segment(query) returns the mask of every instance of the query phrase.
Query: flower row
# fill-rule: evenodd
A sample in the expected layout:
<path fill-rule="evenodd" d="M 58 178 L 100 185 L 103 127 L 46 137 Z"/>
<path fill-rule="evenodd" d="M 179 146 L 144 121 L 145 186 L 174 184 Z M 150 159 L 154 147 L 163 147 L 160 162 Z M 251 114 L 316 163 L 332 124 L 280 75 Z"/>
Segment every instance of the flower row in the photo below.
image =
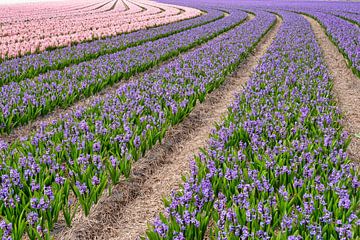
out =
<path fill-rule="evenodd" d="M 351 22 L 359 26 L 360 24 L 360 15 L 358 14 L 351 13 L 347 12 L 337 11 L 331 11 L 332 14 L 342 18 Z"/>
<path fill-rule="evenodd" d="M 209 146 L 198 155 L 191 164 L 191 173 L 181 191 L 173 193 L 169 201 L 165 201 L 166 209 L 155 221 L 152 229 L 148 230 L 147 237 L 152 240 L 165 239 L 179 240 L 186 239 L 204 239 L 205 234 L 210 239 L 278 239 L 282 240 L 321 239 L 358 239 L 360 235 L 360 176 L 347 157 L 346 148 L 349 142 L 346 133 L 342 131 L 340 114 L 331 95 L 332 82 L 322 59 L 321 53 L 310 25 L 303 17 L 294 13 L 277 11 L 283 17 L 283 23 L 274 41 L 260 61 L 242 94 L 238 94 L 223 122 L 214 129 L 209 141 Z"/>
<path fill-rule="evenodd" d="M 61 14 L 65 15 L 70 12 L 75 14 L 93 10 L 94 12 L 96 8 L 98 8 L 105 3 L 110 1 L 85 0 L 81 2 L 76 2 L 70 0 L 66 0 L 59 2 L 42 2 L 37 4 L 35 3 L 31 4 L 23 3 L 11 4 L 7 5 L 3 3 L 0 8 L 0 18 L 2 19 L 2 23 L 5 25 L 16 22 L 20 22 L 28 19 L 34 20 L 38 20 L 50 17 L 51 15 L 55 17 L 57 15 L 62 16 Z M 126 5 L 124 1 L 120 1 L 119 5 Z M 126 10 L 125 8 L 122 10 Z"/>
<path fill-rule="evenodd" d="M 255 18 L 233 29 L 198 48 L 170 62 L 151 73 L 145 75 L 137 81 L 130 82 L 122 86 L 114 93 L 99 97 L 87 107 L 83 107 L 52 122 L 42 126 L 38 131 L 9 145 L 0 143 L 0 176 L 0 214 L 4 220 L 0 224 L 0 234 L 4 238 L 10 236 L 14 239 L 19 239 L 26 231 L 30 239 L 48 238 L 51 230 L 61 213 L 69 226 L 79 204 L 87 215 L 92 205 L 97 202 L 105 188 L 119 181 L 120 176 L 129 174 L 132 162 L 136 160 L 164 136 L 165 132 L 170 126 L 179 122 L 190 113 L 198 100 L 203 101 L 207 93 L 218 87 L 224 79 L 251 51 L 260 39 L 273 25 L 275 18 L 272 14 L 259 12 Z M 234 15 L 243 15 L 238 11 L 233 11 Z M 239 21 L 233 18 L 234 24 Z"/>
<path fill-rule="evenodd" d="M 352 23 L 346 20 L 340 18 L 331 14 L 320 12 L 305 10 L 306 13 L 316 18 L 326 30 L 327 34 L 338 47 L 339 49 L 348 60 L 350 66 L 355 74 L 360 77 L 360 56 L 359 52 L 360 48 L 360 31 L 359 27 Z"/>
<path fill-rule="evenodd" d="M 20 81 L 26 78 L 31 78 L 50 70 L 61 69 L 71 64 L 75 64 L 93 59 L 103 55 L 116 52 L 131 47 L 139 45 L 145 42 L 152 41 L 164 37 L 198 26 L 220 19 L 224 15 L 221 11 L 210 9 L 206 9 L 208 13 L 195 18 L 153 28 L 141 30 L 134 32 L 92 41 L 49 51 L 45 51 L 41 53 L 28 55 L 5 61 L 0 64 L 0 86 L 1 86 L 12 81 Z"/>
<path fill-rule="evenodd" d="M 62 46 L 68 46 L 75 43 L 91 40 L 146 28 L 165 24 L 194 17 L 201 13 L 199 10 L 191 8 L 182 8 L 171 5 L 156 3 L 145 0 L 137 0 L 137 3 L 126 1 L 131 10 L 125 12 L 114 9 L 98 12 L 88 11 L 78 14 L 70 12 L 63 14 L 33 20 L 26 17 L 20 21 L 16 19 L 15 22 L 11 22 L 2 26 L 2 35 L 0 38 L 0 58 L 13 57 L 45 50 L 51 48 Z M 131 12 L 132 5 L 138 8 L 137 12 Z"/>
<path fill-rule="evenodd" d="M 46 114 L 50 112 L 56 107 L 66 107 L 70 105 L 75 101 L 83 96 L 87 97 L 99 91 L 108 85 L 116 82 L 123 78 L 128 78 L 135 73 L 144 71 L 157 64 L 176 55 L 211 39 L 233 27 L 245 20 L 247 14 L 238 10 L 231 10 L 231 14 L 228 17 L 203 25 L 163 38 L 121 51 L 111 54 L 104 55 L 93 60 L 70 66 L 62 70 L 55 70 L 47 72 L 32 79 L 26 79 L 20 82 L 12 82 L 1 87 L 0 96 L 0 105 L 3 110 L 0 114 L 0 130 L 9 132 L 16 126 L 24 124 L 40 115 Z"/>

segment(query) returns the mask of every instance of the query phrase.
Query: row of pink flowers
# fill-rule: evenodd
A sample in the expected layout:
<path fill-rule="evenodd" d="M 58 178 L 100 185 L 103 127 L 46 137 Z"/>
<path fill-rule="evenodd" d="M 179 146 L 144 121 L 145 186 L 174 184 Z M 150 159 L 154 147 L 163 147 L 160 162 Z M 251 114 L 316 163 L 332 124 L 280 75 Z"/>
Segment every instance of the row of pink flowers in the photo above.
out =
<path fill-rule="evenodd" d="M 108 22 L 100 22 L 106 18 L 113 19 L 113 17 L 122 19 L 125 16 L 137 17 L 141 13 L 141 15 L 149 15 L 154 14 L 160 11 L 157 7 L 147 7 L 146 11 L 142 12 L 142 6 L 128 2 L 129 7 L 128 11 L 124 12 L 114 11 L 105 12 L 101 9 L 110 4 L 103 4 L 103 7 L 92 6 L 93 9 L 86 8 L 75 12 L 71 11 L 64 13 L 58 15 L 56 11 L 45 10 L 46 13 L 44 17 L 38 15 L 32 19 L 27 16 L 23 20 L 21 15 L 15 17 L 15 19 L 7 24 L 2 21 L 2 32 L 1 37 L 32 32 L 32 29 L 38 28 L 46 30 L 52 30 L 51 34 L 55 31 L 59 33 L 58 35 L 66 35 L 69 30 L 61 28 L 81 25 L 89 25 L 93 28 L 96 27 L 93 23 L 100 25 L 109 24 Z M 123 6 L 125 2 L 121 1 L 115 6 Z M 41 13 L 46 9 L 40 9 Z M 37 11 L 34 8 L 32 12 Z M 78 31 L 82 29 L 74 29 Z"/>
<path fill-rule="evenodd" d="M 28 3 L 9 5 L 0 5 L 0 18 L 3 25 L 16 23 L 14 22 L 30 21 L 38 19 L 39 20 L 43 20 L 47 18 L 55 18 L 53 19 L 80 14 L 90 14 L 98 12 L 103 12 L 109 9 L 110 3 L 114 4 L 114 0 L 93 0 L 87 0 L 83 1 L 75 0 L 76 1 L 64 0 L 66 1 L 54 2 L 50 2 Z M 126 4 L 123 0 L 119 0 L 115 7 L 116 9 L 125 10 L 127 9 Z M 142 7 L 138 7 L 139 10 Z"/>
<path fill-rule="evenodd" d="M 57 4 L 39 5 L 25 5 L 14 7 L 8 7 L 7 12 L 0 8 L 0 22 L 2 26 L 2 30 L 0 34 L 0 54 L 2 58 L 19 56 L 29 52 L 43 51 L 50 47 L 54 47 L 70 45 L 74 43 L 114 35 L 181 20 L 199 15 L 201 12 L 196 9 L 154 2 L 146 0 L 141 0 L 131 1 L 127 0 L 111 1 L 101 1 L 89 0 L 80 5 L 68 2 L 61 6 Z"/>
<path fill-rule="evenodd" d="M 98 13 L 99 9 L 89 10 L 85 10 L 73 12 L 63 13 L 59 15 L 52 13 L 49 18 L 47 15 L 40 18 L 38 17 L 29 20 L 16 22 L 18 23 L 3 24 L 1 37 L 7 36 L 27 34 L 32 29 L 38 28 L 42 32 L 48 33 L 51 35 L 57 33 L 57 35 L 66 35 L 70 30 L 63 27 L 72 28 L 76 27 L 75 30 L 79 31 L 87 25 L 92 24 L 102 25 L 107 24 L 100 20 L 103 20 L 107 18 L 128 16 L 130 14 L 134 14 L 141 13 L 142 10 L 141 7 L 134 4 L 132 4 L 130 9 L 125 13 L 121 13 L 118 11 L 111 11 L 108 13 L 103 12 L 99 12 Z M 151 14 L 155 14 L 157 9 L 151 8 L 143 13 L 145 15 Z M 96 25 L 91 25 L 92 29 L 96 27 Z M 38 35 L 37 33 L 33 33 L 33 35 Z M 121 5 L 117 4 L 116 6 Z"/>

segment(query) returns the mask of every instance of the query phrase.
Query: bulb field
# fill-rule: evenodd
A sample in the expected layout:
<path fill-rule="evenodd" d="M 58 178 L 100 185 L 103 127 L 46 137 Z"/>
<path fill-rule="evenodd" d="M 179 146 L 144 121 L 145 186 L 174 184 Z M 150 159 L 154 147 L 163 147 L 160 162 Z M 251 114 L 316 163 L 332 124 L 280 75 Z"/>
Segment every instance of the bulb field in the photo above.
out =
<path fill-rule="evenodd" d="M 305 240 L 316 239 L 330 240 L 360 239 L 360 2 L 291 1 L 139 0 L 64 0 L 52 2 L 0 4 L 0 238 L 4 240 L 37 239 L 138 239 L 161 240 L 243 239 Z"/>

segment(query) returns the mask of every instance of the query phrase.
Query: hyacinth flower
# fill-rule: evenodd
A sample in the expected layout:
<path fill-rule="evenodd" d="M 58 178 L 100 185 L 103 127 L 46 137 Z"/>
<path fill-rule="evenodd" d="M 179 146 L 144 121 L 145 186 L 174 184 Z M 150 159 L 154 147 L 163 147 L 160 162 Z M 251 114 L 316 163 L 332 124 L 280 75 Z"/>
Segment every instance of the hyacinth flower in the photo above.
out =
<path fill-rule="evenodd" d="M 127 34 L 120 35 L 78 44 L 50 51 L 46 51 L 36 54 L 27 55 L 4 61 L 0 63 L 0 77 L 1 79 L 0 86 L 13 81 L 18 82 L 27 78 L 32 78 L 42 73 L 52 70 L 57 70 L 62 69 L 71 64 L 75 64 L 93 59 L 103 55 L 113 53 L 151 41 L 177 33 L 186 30 L 203 25 L 222 18 L 224 16 L 222 11 L 214 9 L 202 7 L 206 14 L 187 20 L 171 23 L 167 25 L 141 30 Z"/>
<path fill-rule="evenodd" d="M 341 115 L 332 98 L 331 91 L 331 79 L 323 62 L 320 49 L 310 25 L 302 16 L 289 12 L 275 11 L 283 17 L 283 23 L 273 43 L 261 59 L 243 93 L 238 95 L 231 105 L 227 116 L 223 122 L 214 129 L 209 140 L 209 146 L 196 156 L 191 165 L 190 175 L 184 184 L 182 190 L 172 194 L 170 200 L 165 201 L 165 210 L 147 232 L 147 239 L 203 239 L 206 234 L 209 238 L 226 239 L 356 239 L 360 237 L 360 212 L 358 207 L 360 203 L 360 174 L 347 157 L 346 150 L 349 144 L 349 138 L 340 125 Z"/>
<path fill-rule="evenodd" d="M 166 60 L 212 39 L 222 33 L 227 31 L 243 22 L 246 18 L 247 14 L 239 10 L 231 10 L 232 14 L 225 18 L 163 38 L 118 52 L 101 56 L 93 60 L 70 66 L 62 70 L 54 70 L 40 75 L 33 79 L 27 79 L 20 82 L 12 82 L 1 87 L 0 96 L 0 104 L 3 110 L 0 114 L 0 131 L 6 132 L 10 132 L 14 127 L 25 124 L 31 120 L 48 113 L 57 107 L 65 107 L 69 106 L 82 97 L 87 97 L 92 95 L 101 90 L 106 86 L 111 85 L 122 79 L 127 79 L 136 73 L 142 72 Z"/>
<path fill-rule="evenodd" d="M 71 187 L 75 195 L 83 209 L 86 216 L 89 214 L 91 206 L 97 203 L 102 193 L 107 185 L 107 175 L 104 170 L 105 170 L 101 156 L 94 154 L 86 156 L 82 155 L 73 162 L 74 166 L 74 170 L 71 176 L 75 185 L 71 183 Z M 96 148 L 94 146 L 94 151 Z M 97 143 L 93 144 L 96 145 Z"/>
<path fill-rule="evenodd" d="M 185 54 L 137 80 L 123 85 L 114 93 L 96 98 L 88 107 L 79 108 L 73 113 L 69 113 L 52 122 L 41 125 L 40 129 L 16 141 L 10 145 L 1 142 L 2 174 L 9 174 L 10 169 L 17 169 L 21 177 L 18 185 L 11 185 L 11 193 L 18 202 L 16 214 L 6 214 L 7 207 L 0 214 L 5 219 L 4 229 L 13 237 L 22 235 L 15 228 L 30 231 L 26 221 L 29 213 L 36 211 L 38 215 L 42 232 L 51 230 L 57 218 L 59 208 L 69 226 L 76 210 L 80 205 L 86 214 L 94 203 L 98 201 L 100 195 L 111 182 L 117 183 L 120 176 L 128 176 L 133 163 L 157 142 L 161 140 L 170 126 L 179 122 L 192 110 L 197 101 L 204 98 L 205 94 L 219 86 L 224 80 L 225 76 L 232 72 L 248 55 L 265 33 L 274 25 L 275 19 L 274 14 L 258 11 L 254 19 L 236 27 L 193 51 Z M 31 183 L 39 190 L 30 191 Z M 4 203 L 11 199 L 7 197 L 0 200 Z M 11 223 L 12 231 L 5 229 Z M 55 208 L 54 214 L 47 214 Z M 52 195 L 48 190 L 51 185 Z M 48 194 L 43 191 L 45 186 Z M 31 201 L 35 202 L 31 208 Z M 43 204 L 46 208 L 42 209 Z"/>
<path fill-rule="evenodd" d="M 126 172 L 124 170 L 119 168 L 119 161 L 116 157 L 112 156 L 110 156 L 109 160 L 105 162 L 107 170 L 108 173 L 112 183 L 114 185 L 119 183 L 119 180 L 122 172 Z"/>

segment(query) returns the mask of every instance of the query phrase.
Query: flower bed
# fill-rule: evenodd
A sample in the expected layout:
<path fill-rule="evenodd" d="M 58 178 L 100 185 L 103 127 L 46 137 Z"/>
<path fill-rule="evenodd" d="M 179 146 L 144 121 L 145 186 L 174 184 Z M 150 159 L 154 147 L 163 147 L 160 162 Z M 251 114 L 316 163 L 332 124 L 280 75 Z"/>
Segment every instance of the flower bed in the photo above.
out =
<path fill-rule="evenodd" d="M 208 147 L 192 161 L 191 172 L 181 191 L 173 193 L 170 200 L 165 201 L 166 208 L 147 233 L 148 239 L 203 239 L 206 234 L 209 238 L 224 239 L 355 239 L 360 237 L 359 225 L 360 183 L 359 174 L 347 158 L 346 149 L 349 141 L 340 124 L 341 117 L 331 95 L 332 84 L 310 25 L 302 16 L 292 13 L 279 11 L 283 18 L 283 23 L 274 42 L 263 57 L 254 72 L 243 93 L 238 95 L 223 123 L 217 126 L 210 138 Z"/>
<path fill-rule="evenodd" d="M 33 119 L 50 112 L 56 107 L 67 107 L 81 97 L 87 97 L 99 91 L 108 85 L 115 83 L 121 79 L 128 78 L 138 72 L 142 72 L 159 63 L 166 60 L 205 42 L 234 27 L 244 21 L 247 15 L 243 12 L 237 10 L 233 10 L 231 15 L 225 18 L 163 38 L 121 51 L 111 54 L 101 56 L 93 60 L 70 66 L 62 70 L 58 70 L 50 71 L 40 75 L 33 79 L 27 79 L 20 82 L 12 82 L 1 87 L 0 96 L 0 105 L 3 110 L 0 114 L 0 131 L 5 132 L 9 132 L 15 127 L 26 123 Z"/>
<path fill-rule="evenodd" d="M 220 85 L 227 74 L 231 73 L 243 60 L 255 46 L 260 39 L 274 24 L 275 18 L 272 14 L 259 12 L 254 19 L 237 27 L 179 58 L 172 61 L 150 74 L 146 74 L 143 79 L 126 84 L 119 88 L 116 93 L 97 98 L 90 107 L 78 109 L 75 113 L 63 116 L 48 125 L 43 125 L 40 130 L 10 145 L 0 143 L 1 164 L 0 213 L 4 220 L 0 224 L 1 234 L 4 239 L 11 235 L 13 239 L 20 239 L 26 231 L 31 239 L 49 237 L 48 229 L 52 229 L 61 212 L 66 222 L 69 226 L 78 206 L 82 207 L 83 213 L 88 214 L 92 205 L 97 202 L 105 188 L 117 183 L 121 177 L 129 174 L 131 163 L 137 159 L 148 149 L 160 140 L 170 126 L 179 122 L 190 113 L 197 100 L 203 101 L 207 93 Z"/>
<path fill-rule="evenodd" d="M 117 52 L 127 48 L 136 46 L 146 42 L 153 41 L 186 30 L 220 19 L 224 15 L 221 11 L 210 9 L 206 9 L 207 13 L 195 18 L 157 27 L 137 31 L 112 37 L 108 37 L 104 39 L 100 39 L 89 42 L 80 43 L 75 45 L 43 52 L 37 54 L 33 54 L 4 61 L 0 65 L 0 86 L 8 83 L 14 81 L 18 82 L 26 78 L 32 78 L 40 74 L 50 70 L 57 70 L 62 69 L 72 64 L 77 64 L 81 62 L 91 60 L 103 55 Z"/>

